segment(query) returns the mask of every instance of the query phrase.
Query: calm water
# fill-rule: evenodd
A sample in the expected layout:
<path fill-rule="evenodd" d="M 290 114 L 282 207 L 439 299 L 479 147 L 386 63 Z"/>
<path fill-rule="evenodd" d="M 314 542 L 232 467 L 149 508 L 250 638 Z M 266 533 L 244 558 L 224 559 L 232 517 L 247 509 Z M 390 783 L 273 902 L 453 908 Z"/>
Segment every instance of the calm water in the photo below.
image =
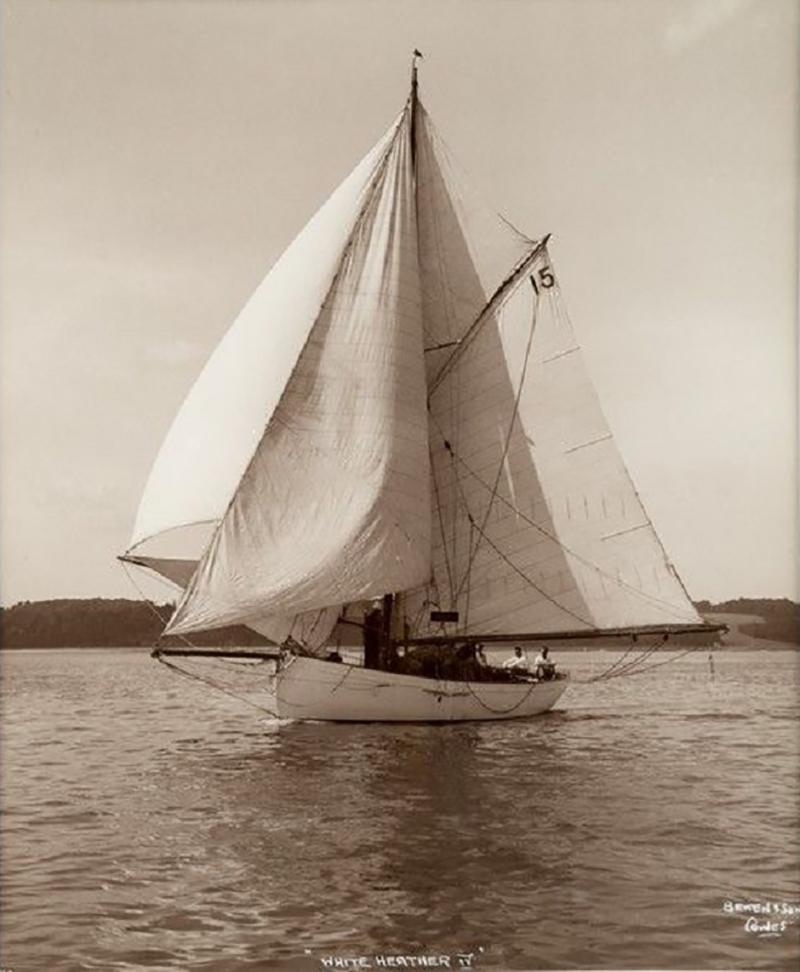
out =
<path fill-rule="evenodd" d="M 386 955 L 451 955 L 474 952 L 480 969 L 795 969 L 799 953 L 798 917 L 774 938 L 745 929 L 745 915 L 725 913 L 726 902 L 776 902 L 800 907 L 798 664 L 791 652 L 717 655 L 714 682 L 702 653 L 646 676 L 569 689 L 554 713 L 530 721 L 452 726 L 342 726 L 276 723 L 252 708 L 177 677 L 139 651 L 19 651 L 4 654 L 3 799 L 4 803 L 2 964 L 17 971 L 171 969 L 184 970 L 321 969 L 323 958 Z M 561 656 L 572 672 L 581 676 L 605 666 L 611 655 Z"/>

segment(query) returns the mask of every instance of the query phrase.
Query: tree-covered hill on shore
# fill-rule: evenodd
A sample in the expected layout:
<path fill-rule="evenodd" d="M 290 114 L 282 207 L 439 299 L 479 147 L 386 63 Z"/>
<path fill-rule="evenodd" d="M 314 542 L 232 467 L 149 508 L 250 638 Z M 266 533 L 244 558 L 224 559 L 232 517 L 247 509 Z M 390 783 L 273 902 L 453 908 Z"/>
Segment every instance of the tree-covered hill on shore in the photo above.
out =
<path fill-rule="evenodd" d="M 0 644 L 5 648 L 91 647 L 119 647 L 154 646 L 174 607 L 170 604 L 152 606 L 142 601 L 94 598 L 90 599 L 65 599 L 18 603 L 9 608 L 0 608 Z M 267 645 L 267 641 L 255 632 L 244 627 L 228 628 L 192 636 L 192 643 L 199 645 L 224 646 Z M 179 639 L 165 638 L 163 644 L 181 644 Z"/>
<path fill-rule="evenodd" d="M 94 598 L 90 599 L 64 599 L 18 603 L 9 608 L 0 608 L 0 645 L 5 648 L 116 647 L 147 647 L 155 644 L 174 608 L 171 604 L 152 606 L 142 601 Z M 714 615 L 723 615 L 727 623 L 732 616 L 742 615 L 742 622 L 735 628 L 755 641 L 800 645 L 800 606 L 787 599 L 740 599 L 715 604 L 705 601 L 695 602 L 699 611 L 714 621 Z M 255 646 L 269 643 L 251 629 L 236 627 L 192 635 L 192 643 L 199 646 Z M 180 644 L 180 639 L 166 638 L 164 644 Z M 731 636 L 727 636 L 723 642 L 731 644 Z"/>
<path fill-rule="evenodd" d="M 755 616 L 754 619 L 740 625 L 739 630 L 750 637 L 767 641 L 783 642 L 794 645 L 800 645 L 800 606 L 789 599 L 764 599 L 740 598 L 711 605 L 709 601 L 698 601 L 695 605 L 702 615 L 712 613 Z"/>

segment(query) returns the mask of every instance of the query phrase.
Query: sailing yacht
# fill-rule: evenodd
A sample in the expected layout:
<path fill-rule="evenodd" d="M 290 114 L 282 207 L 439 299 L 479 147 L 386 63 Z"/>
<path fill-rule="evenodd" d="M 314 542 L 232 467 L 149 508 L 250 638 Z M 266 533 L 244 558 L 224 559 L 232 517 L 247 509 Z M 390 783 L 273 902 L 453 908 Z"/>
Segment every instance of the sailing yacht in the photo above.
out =
<path fill-rule="evenodd" d="M 698 615 L 656 535 L 601 411 L 563 302 L 546 236 L 533 239 L 484 206 L 462 176 L 419 97 L 415 53 L 410 93 L 400 114 L 275 263 L 210 358 L 178 413 L 151 471 L 124 561 L 152 570 L 181 587 L 180 599 L 164 633 L 182 637 L 185 647 L 159 649 L 159 657 L 192 654 L 192 633 L 243 623 L 281 647 L 273 687 L 281 717 L 359 721 L 441 721 L 521 718 L 550 710 L 569 684 L 568 678 L 510 677 L 490 669 L 475 679 L 449 661 L 480 644 L 530 647 L 543 641 L 714 631 Z M 377 649 L 360 664 L 328 659 L 345 626 L 363 631 Z M 188 528 L 204 534 L 196 556 L 162 552 Z M 423 653 L 443 663 L 413 668 Z"/>

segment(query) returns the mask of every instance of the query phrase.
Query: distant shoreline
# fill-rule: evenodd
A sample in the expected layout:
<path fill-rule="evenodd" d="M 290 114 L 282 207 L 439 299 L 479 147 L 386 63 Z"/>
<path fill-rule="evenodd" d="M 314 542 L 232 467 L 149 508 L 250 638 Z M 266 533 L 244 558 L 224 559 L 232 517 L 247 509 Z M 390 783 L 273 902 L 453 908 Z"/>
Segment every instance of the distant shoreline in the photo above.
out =
<path fill-rule="evenodd" d="M 23 602 L 0 610 L 0 649 L 130 649 L 151 650 L 157 642 L 165 646 L 179 643 L 177 639 L 161 638 L 161 633 L 174 608 L 173 604 L 151 605 L 142 601 L 94 598 Z M 800 643 L 800 606 L 787 599 L 741 599 L 714 604 L 706 601 L 695 602 L 697 609 L 708 621 L 727 624 L 730 630 L 719 644 L 710 644 L 704 636 L 676 635 L 654 650 L 704 649 L 724 651 L 775 650 L 797 648 Z M 235 647 L 267 646 L 270 642 L 245 626 L 200 633 L 191 639 L 196 646 Z M 552 645 L 553 651 L 569 653 L 621 648 L 630 644 L 630 638 L 604 639 L 604 644 L 558 642 Z M 642 647 L 651 646 L 651 639 L 643 634 L 639 640 Z"/>
<path fill-rule="evenodd" d="M 800 646 L 787 642 L 769 642 L 762 644 L 737 645 L 733 644 L 699 645 L 683 645 L 679 643 L 669 643 L 663 646 L 657 646 L 653 651 L 665 653 L 689 651 L 693 654 L 716 653 L 751 653 L 755 651 L 796 651 Z M 149 655 L 153 650 L 152 646 L 122 646 L 106 645 L 80 646 L 72 645 L 50 646 L 0 646 L 0 655 L 20 652 L 73 651 L 85 652 L 89 651 L 136 652 Z M 595 652 L 606 652 L 618 654 L 622 647 L 620 644 L 612 645 L 573 646 L 560 644 L 551 646 L 551 653 L 555 656 L 563 654 L 587 654 Z M 509 647 L 493 648 L 490 653 L 501 655 L 508 653 Z"/>

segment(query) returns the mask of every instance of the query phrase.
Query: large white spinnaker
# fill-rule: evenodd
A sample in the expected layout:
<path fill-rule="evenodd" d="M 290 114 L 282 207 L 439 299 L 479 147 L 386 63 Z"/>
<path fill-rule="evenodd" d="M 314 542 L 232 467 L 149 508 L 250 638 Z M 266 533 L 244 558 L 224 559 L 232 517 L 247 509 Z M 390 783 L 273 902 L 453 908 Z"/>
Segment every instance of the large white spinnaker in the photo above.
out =
<path fill-rule="evenodd" d="M 374 177 L 327 296 L 279 402 L 228 507 L 166 632 L 181 633 L 256 620 L 266 614 L 296 615 L 419 585 L 430 576 L 431 520 L 427 423 L 414 182 L 409 115 L 407 111 Z"/>
<path fill-rule="evenodd" d="M 176 416 L 155 461 L 139 505 L 129 552 L 150 538 L 188 524 L 221 520 L 274 410 L 324 302 L 373 179 L 398 127 L 399 118 L 322 206 L 270 270 L 213 353 Z"/>
<path fill-rule="evenodd" d="M 316 213 L 262 281 L 208 361 L 175 418 L 153 466 L 140 503 L 126 560 L 146 566 L 185 589 L 197 564 L 184 558 L 146 556 L 149 541 L 191 524 L 216 524 L 221 520 L 283 392 L 338 271 L 345 248 L 402 119 L 402 114 Z M 338 609 L 298 616 L 282 614 L 259 616 L 250 626 L 280 644 L 288 635 L 312 650 L 323 644 L 335 623 Z"/>

